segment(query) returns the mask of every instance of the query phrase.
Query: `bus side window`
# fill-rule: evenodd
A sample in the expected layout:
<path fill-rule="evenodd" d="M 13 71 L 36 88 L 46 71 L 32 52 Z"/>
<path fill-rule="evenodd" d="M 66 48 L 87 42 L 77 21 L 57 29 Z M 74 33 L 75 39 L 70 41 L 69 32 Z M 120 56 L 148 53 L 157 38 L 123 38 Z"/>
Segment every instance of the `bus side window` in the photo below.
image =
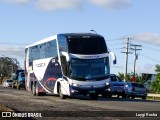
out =
<path fill-rule="evenodd" d="M 32 56 L 33 48 L 32 46 L 29 50 L 29 66 L 32 66 L 33 58 Z"/>

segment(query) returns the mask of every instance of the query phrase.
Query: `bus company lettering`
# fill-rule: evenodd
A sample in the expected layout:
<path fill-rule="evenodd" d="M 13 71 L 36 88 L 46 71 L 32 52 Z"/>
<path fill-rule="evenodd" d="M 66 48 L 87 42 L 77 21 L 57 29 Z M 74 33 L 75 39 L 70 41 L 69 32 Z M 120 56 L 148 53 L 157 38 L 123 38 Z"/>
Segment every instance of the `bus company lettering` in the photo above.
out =
<path fill-rule="evenodd" d="M 99 56 L 82 56 L 82 58 L 99 58 Z"/>
<path fill-rule="evenodd" d="M 44 67 L 45 65 L 45 63 L 39 63 L 35 65 L 38 67 Z"/>

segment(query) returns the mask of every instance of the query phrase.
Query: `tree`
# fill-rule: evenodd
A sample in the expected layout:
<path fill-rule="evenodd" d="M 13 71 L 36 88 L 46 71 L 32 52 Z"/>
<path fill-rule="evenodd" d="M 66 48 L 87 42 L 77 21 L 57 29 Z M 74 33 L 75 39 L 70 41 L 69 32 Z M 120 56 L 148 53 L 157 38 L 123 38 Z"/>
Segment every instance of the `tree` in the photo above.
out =
<path fill-rule="evenodd" d="M 19 65 L 20 67 L 18 60 L 14 58 L 4 57 L 0 57 L 0 84 L 2 80 L 4 77 L 11 77 L 11 74 L 16 71 L 16 70 L 20 68 Z"/>
<path fill-rule="evenodd" d="M 155 93 L 160 93 L 160 65 L 156 65 L 156 69 L 154 70 L 158 73 L 157 74 L 154 81 L 151 83 L 151 87 Z"/>
<path fill-rule="evenodd" d="M 118 76 L 121 80 L 124 80 L 124 73 L 120 73 L 119 71 Z M 126 82 L 127 82 L 131 81 L 130 76 L 130 74 L 127 74 L 126 78 Z"/>
<path fill-rule="evenodd" d="M 119 72 L 118 75 L 118 77 L 122 80 L 124 80 L 124 74 Z"/>

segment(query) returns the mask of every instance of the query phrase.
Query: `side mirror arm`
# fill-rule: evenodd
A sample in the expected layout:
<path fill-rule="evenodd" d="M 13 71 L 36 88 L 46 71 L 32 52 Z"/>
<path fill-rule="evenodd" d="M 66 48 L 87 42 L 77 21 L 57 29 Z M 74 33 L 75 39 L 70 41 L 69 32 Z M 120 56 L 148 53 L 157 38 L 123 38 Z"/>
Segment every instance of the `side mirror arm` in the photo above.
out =
<path fill-rule="evenodd" d="M 113 52 L 110 51 L 109 54 L 112 56 L 113 64 L 116 64 L 117 63 L 116 56 Z"/>

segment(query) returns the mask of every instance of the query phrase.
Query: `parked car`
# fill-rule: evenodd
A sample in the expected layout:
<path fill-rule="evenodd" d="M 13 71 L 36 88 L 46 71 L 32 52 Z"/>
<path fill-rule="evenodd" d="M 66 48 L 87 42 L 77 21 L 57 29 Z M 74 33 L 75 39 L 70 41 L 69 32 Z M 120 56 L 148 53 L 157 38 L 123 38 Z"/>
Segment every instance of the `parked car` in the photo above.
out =
<path fill-rule="evenodd" d="M 8 87 L 12 87 L 13 80 L 10 79 L 4 80 L 3 84 L 2 85 L 2 86 L 7 88 Z"/>
<path fill-rule="evenodd" d="M 112 97 L 112 95 L 117 95 L 117 97 L 122 96 L 122 98 L 126 98 L 125 89 L 125 82 L 119 78 L 119 77 L 114 74 L 111 74 L 110 77 L 109 86 L 111 86 L 107 89 L 108 90 L 104 92 L 106 93 L 102 96 L 108 97 Z"/>
<path fill-rule="evenodd" d="M 147 95 L 147 90 L 144 86 L 143 84 L 134 82 L 126 82 L 125 87 L 125 93 L 128 98 L 132 97 L 130 98 L 134 99 L 135 97 L 139 97 L 143 99 L 146 99 Z"/>

